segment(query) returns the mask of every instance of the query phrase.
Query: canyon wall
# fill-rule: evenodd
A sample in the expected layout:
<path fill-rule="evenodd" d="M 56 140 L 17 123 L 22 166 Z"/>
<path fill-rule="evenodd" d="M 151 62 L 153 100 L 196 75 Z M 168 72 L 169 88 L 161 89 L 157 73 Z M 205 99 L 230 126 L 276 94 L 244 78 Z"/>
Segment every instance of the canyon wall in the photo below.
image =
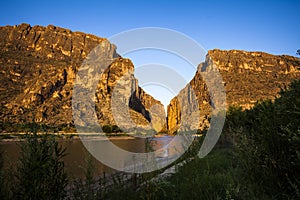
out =
<path fill-rule="evenodd" d="M 119 80 L 126 74 L 127 79 L 122 83 L 124 88 L 130 88 L 131 93 L 127 99 L 126 103 L 130 106 L 129 110 L 130 116 L 134 122 L 143 127 L 150 124 L 152 128 L 159 130 L 165 126 L 165 117 L 163 105 L 141 89 L 138 85 L 138 81 L 134 78 L 134 67 L 132 62 L 119 56 L 116 52 L 116 47 L 108 42 L 107 39 L 80 32 L 73 32 L 67 29 L 57 27 L 50 25 L 46 27 L 38 26 L 31 26 L 27 24 L 23 24 L 16 26 L 10 26 L 0 27 L 0 79 L 1 121 L 5 123 L 13 123 L 20 124 L 34 121 L 38 123 L 45 124 L 52 126 L 69 125 L 73 125 L 72 112 L 72 94 L 75 77 L 78 70 L 85 58 L 89 55 L 90 51 L 98 45 L 109 52 L 114 60 L 103 73 L 102 77 L 97 86 L 95 97 L 95 105 L 98 119 L 101 125 L 117 125 L 111 111 L 111 98 L 114 87 Z M 152 113 L 153 107 L 156 112 Z"/>
<path fill-rule="evenodd" d="M 1 123 L 21 124 L 35 121 L 35 122 L 52 126 L 73 125 L 72 110 L 72 96 L 75 78 L 83 62 L 94 48 L 100 44 L 100 49 L 107 51 L 112 59 L 111 64 L 102 72 L 102 76 L 97 86 L 95 94 L 95 109 L 98 121 L 102 125 L 118 125 L 118 120 L 128 118 L 142 128 L 153 129 L 157 131 L 168 129 L 169 133 L 173 133 L 180 127 L 188 125 L 187 129 L 198 129 L 202 130 L 208 127 L 213 101 L 202 75 L 212 70 L 214 65 L 221 75 L 226 94 L 226 104 L 227 108 L 232 105 L 242 106 L 244 109 L 249 108 L 258 100 L 273 99 L 278 95 L 280 88 L 286 86 L 294 79 L 300 79 L 300 59 L 287 55 L 277 56 L 261 52 L 250 52 L 235 50 L 225 51 L 216 49 L 209 51 L 205 62 L 200 64 L 194 77 L 190 82 L 170 103 L 167 109 L 167 125 L 164 109 L 162 104 L 144 91 L 138 85 L 138 81 L 134 76 L 134 66 L 130 60 L 120 57 L 116 52 L 116 47 L 110 43 L 107 39 L 50 25 L 46 27 L 21 24 L 22 25 L 0 27 L 0 97 Z M 121 111 L 126 103 L 128 111 L 113 115 L 112 109 L 113 91 L 117 92 L 123 98 L 117 98 L 116 102 L 123 102 L 117 105 L 115 109 Z M 82 115 L 92 113 L 84 113 L 84 107 L 83 112 L 77 114 Z M 199 108 L 199 113 L 194 111 Z"/>
<path fill-rule="evenodd" d="M 181 118 L 189 121 L 190 125 L 190 129 L 195 129 L 193 113 L 193 107 L 198 106 L 200 113 L 200 123 L 197 127 L 201 130 L 209 126 L 209 120 L 212 103 L 207 86 L 205 83 L 201 74 L 213 70 L 213 66 L 217 69 L 221 75 L 226 94 L 226 107 L 233 106 L 240 106 L 245 109 L 250 108 L 257 100 L 274 99 L 277 95 L 281 88 L 288 85 L 292 80 L 300 78 L 300 59 L 295 57 L 285 55 L 277 56 L 262 52 L 249 52 L 237 50 L 232 50 L 228 51 L 215 49 L 208 52 L 205 62 L 200 64 L 194 77 L 190 82 L 170 103 L 167 110 L 167 114 L 168 118 L 167 123 L 169 132 L 173 133 L 182 125 Z"/>

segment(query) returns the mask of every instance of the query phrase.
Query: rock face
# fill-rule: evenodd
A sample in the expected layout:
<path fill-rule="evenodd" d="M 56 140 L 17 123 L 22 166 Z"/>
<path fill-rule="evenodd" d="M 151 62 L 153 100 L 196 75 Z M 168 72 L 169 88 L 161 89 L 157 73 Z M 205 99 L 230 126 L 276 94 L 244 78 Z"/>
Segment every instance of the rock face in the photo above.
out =
<path fill-rule="evenodd" d="M 33 121 L 51 126 L 70 125 L 74 123 L 72 115 L 72 97 L 75 78 L 83 62 L 94 48 L 100 44 L 100 50 L 106 50 L 113 61 L 103 72 L 96 87 L 94 100 L 96 113 L 85 113 L 85 106 L 78 103 L 78 115 L 95 114 L 101 125 L 117 125 L 127 129 L 132 128 L 132 124 L 145 129 L 154 129 L 158 131 L 167 128 L 171 134 L 181 127 L 188 129 L 203 129 L 209 126 L 209 119 L 214 97 L 209 94 L 207 84 L 202 77 L 203 73 L 208 73 L 214 65 L 219 71 L 222 77 L 226 92 L 227 107 L 231 105 L 239 105 L 246 109 L 250 107 L 259 99 L 273 99 L 277 95 L 279 88 L 289 84 L 292 80 L 300 78 L 300 59 L 289 56 L 276 56 L 261 52 L 250 52 L 233 50 L 229 51 L 214 50 L 209 51 L 205 62 L 200 64 L 194 77 L 191 81 L 170 103 L 167 110 L 167 125 L 163 105 L 145 92 L 138 86 L 138 82 L 134 76 L 134 67 L 131 61 L 120 57 L 116 52 L 116 47 L 110 43 L 107 39 L 79 32 L 75 32 L 50 25 L 46 27 L 22 24 L 18 26 L 0 27 L 0 109 L 1 123 L 10 123 L 21 124 Z M 96 76 L 101 72 L 94 72 Z M 92 87 L 87 84 L 86 88 Z M 214 81 L 213 77 L 209 80 Z"/>
<path fill-rule="evenodd" d="M 130 93 L 126 103 L 130 106 L 129 111 L 131 117 L 134 122 L 142 126 L 149 125 L 159 131 L 165 124 L 165 117 L 163 105 L 152 97 L 144 92 L 138 85 L 138 81 L 134 78 L 134 66 L 130 60 L 122 58 L 117 55 L 115 46 L 109 43 L 107 39 L 79 32 L 73 32 L 69 30 L 50 25 L 46 27 L 38 26 L 31 27 L 29 24 L 22 24 L 18 26 L 10 26 L 0 27 L 0 61 L 1 73 L 0 77 L 1 121 L 20 124 L 33 121 L 52 126 L 69 125 L 73 125 L 72 112 L 72 94 L 74 82 L 77 73 L 84 60 L 97 45 L 101 44 L 101 48 L 105 48 L 111 53 L 114 60 L 103 73 L 101 79 L 98 84 L 95 96 L 95 105 L 98 119 L 101 125 L 117 125 L 111 110 L 111 98 L 114 88 L 117 83 L 122 86 L 118 88 L 122 94 L 122 88 L 130 88 Z M 156 114 L 151 111 L 154 107 L 157 112 Z M 121 77 L 126 75 L 126 79 Z"/>
<path fill-rule="evenodd" d="M 192 107 L 199 106 L 200 112 L 200 123 L 197 127 L 202 130 L 209 125 L 209 117 L 211 109 L 211 99 L 206 85 L 202 77 L 200 72 L 204 73 L 212 69 L 213 64 L 218 69 L 222 77 L 226 93 L 226 107 L 233 105 L 242 106 L 243 109 L 250 108 L 257 100 L 270 99 L 274 99 L 278 94 L 280 88 L 286 86 L 294 79 L 300 79 L 300 59 L 290 56 L 283 55 L 281 56 L 276 56 L 261 52 L 250 52 L 234 50 L 226 51 L 216 49 L 209 51 L 205 62 L 200 64 L 196 73 L 190 84 L 181 91 L 178 96 L 171 100 L 167 112 L 168 117 L 167 122 L 169 132 L 173 133 L 182 125 L 181 118 L 189 121 L 189 116 L 193 115 Z M 192 121 L 193 117 L 190 117 L 190 125 L 197 123 Z M 189 127 L 193 129 L 196 127 Z M 194 94 L 192 93 L 193 88 Z"/>

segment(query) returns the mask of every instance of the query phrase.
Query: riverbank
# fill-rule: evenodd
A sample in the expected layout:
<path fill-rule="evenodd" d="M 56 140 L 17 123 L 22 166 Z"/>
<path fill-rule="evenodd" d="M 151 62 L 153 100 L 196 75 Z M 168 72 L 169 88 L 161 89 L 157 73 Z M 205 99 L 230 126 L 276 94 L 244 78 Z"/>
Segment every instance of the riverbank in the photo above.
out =
<path fill-rule="evenodd" d="M 78 140 L 86 139 L 107 140 L 116 140 L 114 139 L 123 140 L 128 140 L 138 138 L 142 138 L 151 137 L 158 138 L 170 136 L 170 137 L 174 135 L 161 134 L 150 136 L 137 135 L 133 133 L 80 133 L 82 134 L 74 133 L 47 133 L 49 135 L 54 136 L 56 140 L 60 141 L 61 140 Z M 0 133 L 0 142 L 13 142 L 24 141 L 24 140 L 30 133 L 21 132 L 19 133 Z M 40 136 L 44 135 L 45 133 L 40 132 L 36 135 Z"/>
<path fill-rule="evenodd" d="M 38 136 L 41 137 L 46 134 L 52 136 L 58 141 L 80 140 L 130 140 L 140 138 L 157 138 L 174 137 L 177 135 L 171 134 L 167 134 L 145 135 L 138 135 L 134 133 L 80 133 L 82 134 L 74 133 L 37 133 Z M 20 133 L 0 133 L 0 145 L 1 143 L 10 142 L 21 142 L 25 140 L 28 135 L 32 135 L 32 133 L 26 133 L 22 132 Z M 201 137 L 204 135 L 202 134 L 196 134 L 192 135 L 195 138 Z"/>

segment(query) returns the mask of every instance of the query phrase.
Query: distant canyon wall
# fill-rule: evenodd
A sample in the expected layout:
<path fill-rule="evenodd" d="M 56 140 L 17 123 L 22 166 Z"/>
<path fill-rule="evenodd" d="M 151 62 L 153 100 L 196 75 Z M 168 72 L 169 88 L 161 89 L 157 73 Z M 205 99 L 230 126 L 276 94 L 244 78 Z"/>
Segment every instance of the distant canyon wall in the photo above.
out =
<path fill-rule="evenodd" d="M 213 70 L 213 66 L 218 70 L 222 77 L 226 95 L 226 102 L 227 108 L 233 105 L 240 106 L 245 109 L 253 106 L 256 101 L 275 98 L 282 87 L 287 86 L 292 80 L 300 78 L 300 59 L 295 57 L 285 55 L 277 56 L 262 52 L 249 52 L 237 50 L 224 51 L 216 49 L 208 52 L 205 62 L 200 64 L 194 77 L 186 87 L 174 98 L 173 98 L 168 106 L 167 113 L 168 118 L 167 123 L 169 132 L 173 134 L 182 124 L 182 118 L 189 121 L 191 130 L 197 128 L 201 130 L 205 128 L 209 127 L 209 120 L 212 103 L 207 86 L 201 74 Z M 193 114 L 195 106 L 198 106 L 200 113 L 198 117 L 201 120 L 199 126 L 195 127 L 194 119 L 198 119 Z"/>

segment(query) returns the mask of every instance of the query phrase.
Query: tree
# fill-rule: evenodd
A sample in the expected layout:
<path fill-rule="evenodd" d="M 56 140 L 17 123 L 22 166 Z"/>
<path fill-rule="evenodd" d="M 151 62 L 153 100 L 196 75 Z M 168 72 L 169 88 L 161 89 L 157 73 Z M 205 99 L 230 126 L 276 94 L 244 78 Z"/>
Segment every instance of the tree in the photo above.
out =
<path fill-rule="evenodd" d="M 298 49 L 296 54 L 299 55 L 300 55 L 300 49 Z"/>
<path fill-rule="evenodd" d="M 61 146 L 54 139 L 48 135 L 43 135 L 40 139 L 35 133 L 27 137 L 25 142 L 21 144 L 20 163 L 17 169 L 17 176 L 16 195 L 15 199 L 63 199 L 66 197 L 67 175 L 64 168 L 64 163 L 62 159 L 65 155 L 65 149 Z"/>

